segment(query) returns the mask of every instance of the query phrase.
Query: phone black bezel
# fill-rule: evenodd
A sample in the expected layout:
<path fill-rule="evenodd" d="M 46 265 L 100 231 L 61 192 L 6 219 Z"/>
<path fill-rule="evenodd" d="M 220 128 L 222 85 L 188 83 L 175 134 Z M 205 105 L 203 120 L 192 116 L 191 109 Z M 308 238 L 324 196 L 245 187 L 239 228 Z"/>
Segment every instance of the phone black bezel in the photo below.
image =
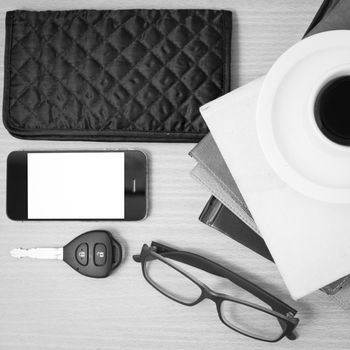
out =
<path fill-rule="evenodd" d="M 7 180 L 6 203 L 6 209 L 7 215 L 10 219 L 18 221 L 112 221 L 131 221 L 140 220 L 146 217 L 147 213 L 147 201 L 148 191 L 147 186 L 148 180 L 147 157 L 145 153 L 139 150 L 57 150 L 53 151 L 15 151 L 10 153 L 7 159 Z M 125 156 L 124 169 L 124 184 L 125 190 L 124 213 L 124 218 L 106 218 L 74 218 L 32 219 L 28 218 L 28 210 L 27 167 L 27 153 L 81 153 L 124 152 Z M 136 191 L 133 191 L 134 185 L 134 178 L 136 182 Z"/>

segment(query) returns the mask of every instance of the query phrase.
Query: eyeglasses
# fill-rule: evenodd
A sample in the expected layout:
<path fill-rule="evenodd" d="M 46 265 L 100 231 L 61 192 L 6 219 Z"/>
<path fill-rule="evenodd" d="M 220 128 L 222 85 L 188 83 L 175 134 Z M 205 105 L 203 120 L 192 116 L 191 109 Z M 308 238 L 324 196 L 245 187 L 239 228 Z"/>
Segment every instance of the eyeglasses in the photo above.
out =
<path fill-rule="evenodd" d="M 219 318 L 229 328 L 249 337 L 268 342 L 277 342 L 285 336 L 291 340 L 297 339 L 293 331 L 300 320 L 294 317 L 297 311 L 264 290 L 235 273 L 220 265 L 199 255 L 174 249 L 159 243 L 152 242 L 151 246 L 144 244 L 140 255 L 133 255 L 135 262 L 141 262 L 143 275 L 148 282 L 162 294 L 179 303 L 188 306 L 193 306 L 205 299 L 211 299 L 216 305 Z M 257 298 L 259 305 L 246 300 L 250 298 L 238 298 L 225 294 L 215 292 L 202 282 L 185 270 L 186 265 L 226 279 L 242 289 L 246 294 Z"/>

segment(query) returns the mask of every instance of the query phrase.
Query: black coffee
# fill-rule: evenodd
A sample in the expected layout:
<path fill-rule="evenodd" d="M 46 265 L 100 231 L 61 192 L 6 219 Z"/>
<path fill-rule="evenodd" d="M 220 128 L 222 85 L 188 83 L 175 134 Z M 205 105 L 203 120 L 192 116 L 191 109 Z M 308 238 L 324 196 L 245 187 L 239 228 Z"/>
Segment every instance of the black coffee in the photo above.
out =
<path fill-rule="evenodd" d="M 350 76 L 342 76 L 331 81 L 322 88 L 316 99 L 314 110 L 315 118 L 318 126 L 324 135 L 336 143 L 343 145 L 350 145 Z"/>

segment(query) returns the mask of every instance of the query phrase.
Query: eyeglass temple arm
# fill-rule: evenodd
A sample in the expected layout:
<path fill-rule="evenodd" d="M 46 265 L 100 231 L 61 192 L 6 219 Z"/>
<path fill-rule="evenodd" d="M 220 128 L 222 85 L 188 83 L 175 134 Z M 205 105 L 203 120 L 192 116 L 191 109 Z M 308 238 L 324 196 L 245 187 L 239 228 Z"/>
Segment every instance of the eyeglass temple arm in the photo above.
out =
<path fill-rule="evenodd" d="M 134 255 L 133 256 L 133 260 L 138 263 L 142 262 L 141 261 L 140 256 L 141 258 L 140 254 L 136 254 Z"/>
<path fill-rule="evenodd" d="M 171 252 L 176 252 L 177 250 L 162 244 L 157 242 L 152 241 L 150 246 L 154 248 L 156 248 L 156 252 L 159 254 Z M 133 260 L 138 263 L 142 262 L 141 261 L 141 254 L 136 254 L 134 255 L 133 256 Z M 146 246 L 147 248 L 147 245 L 145 244 L 142 249 Z"/>
<path fill-rule="evenodd" d="M 212 274 L 228 279 L 232 282 L 248 291 L 255 296 L 270 305 L 274 310 L 284 314 L 290 313 L 294 316 L 298 311 L 286 304 L 282 301 L 258 286 L 235 273 L 199 255 L 191 253 L 180 251 L 162 244 L 156 242 L 152 242 L 150 247 L 154 247 L 157 249 L 157 253 L 161 254 L 168 253 L 179 253 L 177 256 L 173 255 L 171 258 L 180 262 L 183 262 Z"/>

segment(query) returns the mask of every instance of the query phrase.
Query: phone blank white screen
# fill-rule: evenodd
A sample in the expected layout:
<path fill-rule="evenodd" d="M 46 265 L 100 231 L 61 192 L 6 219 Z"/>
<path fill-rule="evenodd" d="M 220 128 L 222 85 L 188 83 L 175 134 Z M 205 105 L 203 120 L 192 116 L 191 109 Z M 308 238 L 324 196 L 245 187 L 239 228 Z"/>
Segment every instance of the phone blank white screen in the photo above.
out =
<path fill-rule="evenodd" d="M 27 164 L 28 176 L 28 219 L 124 219 L 124 152 L 79 152 L 63 153 L 28 153 Z"/>

